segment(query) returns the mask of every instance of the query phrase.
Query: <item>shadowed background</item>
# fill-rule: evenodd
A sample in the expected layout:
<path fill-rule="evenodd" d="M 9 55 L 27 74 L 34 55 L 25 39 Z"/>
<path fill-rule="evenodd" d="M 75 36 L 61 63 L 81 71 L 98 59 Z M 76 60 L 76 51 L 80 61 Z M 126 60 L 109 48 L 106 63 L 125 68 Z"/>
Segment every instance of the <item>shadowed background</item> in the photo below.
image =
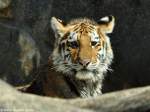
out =
<path fill-rule="evenodd" d="M 71 19 L 81 17 L 87 17 L 98 21 L 101 17 L 109 15 L 114 15 L 116 19 L 116 25 L 114 31 L 110 36 L 110 38 L 115 57 L 112 66 L 113 71 L 108 73 L 105 79 L 104 84 L 103 91 L 107 92 L 127 88 L 147 85 L 150 84 L 150 43 L 150 4 L 150 0 L 0 0 L 0 65 L 0 77 L 4 80 L 13 85 L 19 85 L 26 84 L 33 80 L 35 71 L 38 67 L 43 65 L 47 63 L 48 57 L 51 53 L 53 48 L 54 38 L 53 32 L 50 27 L 50 19 L 53 15 L 67 22 Z"/>

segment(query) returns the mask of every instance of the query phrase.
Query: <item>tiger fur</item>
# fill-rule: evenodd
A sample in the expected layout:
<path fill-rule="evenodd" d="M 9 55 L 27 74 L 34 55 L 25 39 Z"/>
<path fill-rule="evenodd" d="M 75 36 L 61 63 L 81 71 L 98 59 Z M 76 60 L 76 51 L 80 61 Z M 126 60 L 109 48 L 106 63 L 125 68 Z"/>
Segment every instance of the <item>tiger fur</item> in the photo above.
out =
<path fill-rule="evenodd" d="M 51 25 L 53 32 L 54 30 L 55 38 L 55 43 L 53 51 L 51 56 L 50 57 L 50 63 L 52 63 L 52 65 L 49 69 L 48 75 L 47 76 L 49 75 L 53 77 L 65 77 L 64 81 L 66 85 L 69 84 L 74 87 L 76 92 L 74 93 L 78 93 L 77 97 L 78 96 L 85 98 L 86 97 L 93 97 L 102 94 L 101 90 L 102 88 L 102 82 L 104 78 L 104 73 L 105 75 L 108 69 L 109 71 L 113 58 L 113 53 L 109 37 L 107 35 L 108 33 L 112 33 L 114 27 L 115 21 L 114 17 L 113 16 L 109 16 L 101 19 L 99 23 L 96 23 L 95 21 L 85 18 L 78 19 L 72 20 L 67 24 L 65 26 L 64 24 L 61 20 L 57 19 L 54 17 L 51 18 Z M 44 95 L 48 96 L 52 96 L 50 93 L 54 90 L 50 89 L 53 85 L 53 84 L 50 78 L 48 81 L 43 82 L 43 88 L 47 89 L 43 89 Z M 51 70 L 52 70 L 59 74 L 54 74 Z M 49 83 L 50 86 L 46 86 L 49 85 L 45 83 Z"/>

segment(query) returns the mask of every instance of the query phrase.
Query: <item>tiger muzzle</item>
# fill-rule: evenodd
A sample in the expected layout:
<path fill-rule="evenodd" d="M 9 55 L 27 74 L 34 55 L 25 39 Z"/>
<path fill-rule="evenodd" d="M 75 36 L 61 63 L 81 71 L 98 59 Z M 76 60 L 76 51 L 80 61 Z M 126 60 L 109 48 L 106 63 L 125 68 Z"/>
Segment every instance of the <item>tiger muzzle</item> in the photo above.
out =
<path fill-rule="evenodd" d="M 91 60 L 89 59 L 79 59 L 79 64 L 83 66 L 83 67 L 87 67 Z"/>

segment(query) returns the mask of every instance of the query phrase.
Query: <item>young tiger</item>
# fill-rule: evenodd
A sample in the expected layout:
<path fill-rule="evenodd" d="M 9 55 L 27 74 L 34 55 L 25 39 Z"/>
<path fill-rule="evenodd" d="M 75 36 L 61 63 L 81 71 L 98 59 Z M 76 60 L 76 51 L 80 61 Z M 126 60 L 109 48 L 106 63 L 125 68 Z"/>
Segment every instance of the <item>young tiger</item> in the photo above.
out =
<path fill-rule="evenodd" d="M 112 33 L 114 27 L 115 21 L 114 16 L 108 16 L 110 17 L 105 17 L 101 19 L 99 23 L 97 23 L 91 20 L 86 18 L 73 20 L 67 24 L 65 26 L 62 21 L 53 17 L 51 19 L 51 26 L 56 38 L 55 39 L 55 44 L 51 58 L 50 56 L 48 72 L 46 75 L 42 75 L 33 82 L 27 91 L 33 93 L 37 93 L 32 91 L 38 91 L 37 85 L 42 92 L 39 93 L 46 96 L 69 97 L 73 97 L 77 96 L 84 97 L 88 97 L 97 96 L 101 94 L 102 82 L 104 78 L 104 74 L 109 70 L 109 67 L 112 62 L 113 58 L 113 53 L 110 41 L 107 35 L 108 33 Z"/>

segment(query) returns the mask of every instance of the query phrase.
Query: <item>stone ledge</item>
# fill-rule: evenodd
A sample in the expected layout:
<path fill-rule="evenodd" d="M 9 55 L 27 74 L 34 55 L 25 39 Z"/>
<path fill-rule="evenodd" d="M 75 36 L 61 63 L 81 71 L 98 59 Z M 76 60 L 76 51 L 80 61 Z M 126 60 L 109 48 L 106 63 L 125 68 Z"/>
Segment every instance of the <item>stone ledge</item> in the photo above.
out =
<path fill-rule="evenodd" d="M 0 110 L 2 110 L 2 112 L 4 112 L 7 110 L 15 111 L 20 110 L 35 112 L 146 112 L 150 111 L 150 86 L 144 87 L 121 91 L 105 94 L 101 96 L 93 98 L 81 99 L 80 98 L 68 100 L 55 98 L 45 97 L 34 95 L 29 94 L 21 93 L 15 90 L 14 88 L 2 81 L 0 81 L 0 97 L 1 95 L 0 99 Z"/>

